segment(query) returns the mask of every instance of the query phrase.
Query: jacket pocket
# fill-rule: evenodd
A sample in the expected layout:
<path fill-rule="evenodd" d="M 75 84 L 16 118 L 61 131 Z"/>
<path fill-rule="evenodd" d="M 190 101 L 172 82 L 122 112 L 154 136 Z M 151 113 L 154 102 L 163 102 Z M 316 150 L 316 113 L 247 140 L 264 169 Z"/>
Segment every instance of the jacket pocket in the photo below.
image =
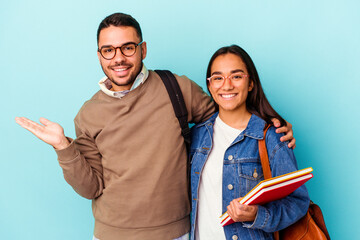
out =
<path fill-rule="evenodd" d="M 240 192 L 241 196 L 244 196 L 262 180 L 264 179 L 263 176 L 263 171 L 261 166 L 261 162 L 256 158 L 252 159 L 244 159 L 240 161 L 239 171 L 240 181 L 241 190 Z"/>

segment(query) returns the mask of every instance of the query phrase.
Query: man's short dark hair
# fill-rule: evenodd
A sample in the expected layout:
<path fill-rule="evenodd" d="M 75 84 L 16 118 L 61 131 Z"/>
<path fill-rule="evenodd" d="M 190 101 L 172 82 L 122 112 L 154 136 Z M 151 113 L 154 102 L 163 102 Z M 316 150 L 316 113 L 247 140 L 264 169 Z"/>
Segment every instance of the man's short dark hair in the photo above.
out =
<path fill-rule="evenodd" d="M 138 22 L 130 15 L 122 13 L 115 13 L 108 16 L 104 19 L 103 19 L 98 28 L 97 35 L 97 42 L 99 42 L 99 39 L 100 31 L 105 28 L 112 26 L 118 27 L 125 26 L 133 27 L 136 30 L 137 34 L 140 39 L 141 42 L 142 40 L 142 34 L 140 26 Z"/>

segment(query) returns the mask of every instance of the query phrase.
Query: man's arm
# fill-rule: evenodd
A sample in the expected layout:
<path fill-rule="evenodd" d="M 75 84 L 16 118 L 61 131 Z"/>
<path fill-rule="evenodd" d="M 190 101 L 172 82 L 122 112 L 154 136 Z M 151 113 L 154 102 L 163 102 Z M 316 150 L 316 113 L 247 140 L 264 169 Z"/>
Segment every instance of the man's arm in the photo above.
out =
<path fill-rule="evenodd" d="M 19 125 L 33 133 L 37 137 L 44 142 L 53 146 L 58 155 L 59 163 L 63 170 L 65 180 L 72 186 L 77 193 L 86 198 L 91 199 L 98 197 L 102 193 L 103 187 L 101 156 L 93 140 L 83 132 L 76 125 L 78 138 L 74 141 L 65 137 L 63 128 L 59 124 L 40 117 L 40 124 L 23 117 L 17 117 L 15 120 Z"/>
<path fill-rule="evenodd" d="M 188 122 L 197 124 L 205 121 L 209 119 L 216 111 L 214 103 L 209 95 L 203 91 L 201 87 L 197 85 L 197 84 L 186 77 L 182 76 L 183 79 L 178 79 L 178 81 L 182 91 L 188 112 Z M 183 82 L 188 84 L 180 84 Z"/>

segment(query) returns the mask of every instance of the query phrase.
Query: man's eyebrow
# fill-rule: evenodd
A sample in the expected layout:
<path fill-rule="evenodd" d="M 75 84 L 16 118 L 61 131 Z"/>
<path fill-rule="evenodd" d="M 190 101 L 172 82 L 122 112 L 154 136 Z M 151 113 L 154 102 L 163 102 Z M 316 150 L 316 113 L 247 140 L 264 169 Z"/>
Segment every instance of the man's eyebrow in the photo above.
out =
<path fill-rule="evenodd" d="M 135 42 L 131 41 L 129 42 L 127 42 L 121 45 L 122 46 L 129 44 L 137 44 Z"/>
<path fill-rule="evenodd" d="M 137 43 L 130 41 L 132 42 L 127 42 L 117 47 L 121 47 L 128 44 L 135 44 Z M 99 48 L 110 47 L 116 47 L 112 45 L 104 45 Z"/>
<path fill-rule="evenodd" d="M 99 48 L 112 47 L 114 46 L 111 45 L 104 45 Z"/>

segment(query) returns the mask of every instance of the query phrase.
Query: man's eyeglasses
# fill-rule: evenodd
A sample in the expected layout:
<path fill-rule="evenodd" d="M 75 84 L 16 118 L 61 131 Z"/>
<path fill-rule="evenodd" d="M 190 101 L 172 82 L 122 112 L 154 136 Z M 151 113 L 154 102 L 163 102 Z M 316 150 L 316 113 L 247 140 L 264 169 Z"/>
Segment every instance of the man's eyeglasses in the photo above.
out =
<path fill-rule="evenodd" d="M 121 52 L 124 56 L 129 57 L 133 56 L 136 52 L 136 48 L 143 43 L 143 41 L 137 44 L 135 43 L 127 43 L 123 45 L 118 47 L 108 46 L 104 46 L 99 49 L 98 50 L 102 57 L 108 60 L 109 60 L 113 59 L 116 55 L 116 50 L 119 48 Z"/>
<path fill-rule="evenodd" d="M 243 73 L 238 72 L 240 73 L 234 73 L 230 75 L 225 77 L 221 75 L 215 74 L 217 75 L 213 75 L 207 79 L 214 88 L 220 88 L 224 85 L 225 79 L 229 79 L 234 87 L 238 87 L 243 79 L 244 79 L 249 76 L 248 75 Z"/>

